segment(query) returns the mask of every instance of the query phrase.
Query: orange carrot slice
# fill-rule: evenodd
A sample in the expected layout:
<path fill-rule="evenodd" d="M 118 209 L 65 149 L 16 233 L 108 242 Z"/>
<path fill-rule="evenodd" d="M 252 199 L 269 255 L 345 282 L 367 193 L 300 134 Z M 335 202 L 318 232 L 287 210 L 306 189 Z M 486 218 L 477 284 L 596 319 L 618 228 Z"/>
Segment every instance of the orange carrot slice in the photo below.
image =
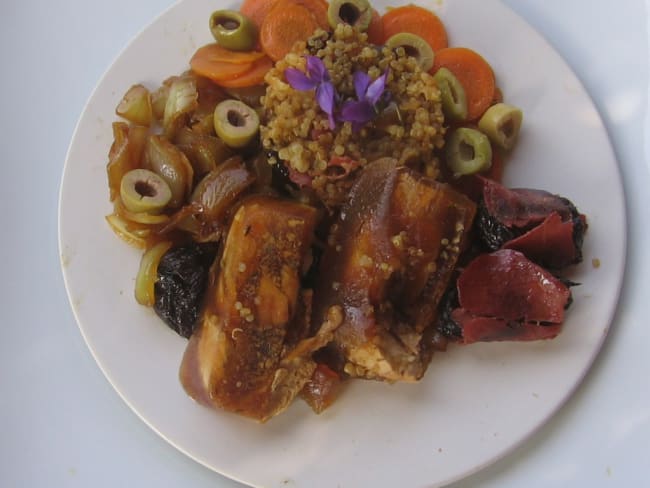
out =
<path fill-rule="evenodd" d="M 308 9 L 290 0 L 280 0 L 264 19 L 260 29 L 260 42 L 263 50 L 272 60 L 277 61 L 283 58 L 291 49 L 296 42 L 308 39 L 318 27 L 313 15 Z"/>
<path fill-rule="evenodd" d="M 379 45 L 383 44 L 385 39 L 383 25 L 381 17 L 377 11 L 373 8 L 371 21 L 368 28 L 366 32 L 368 37 L 367 39 L 369 43 Z"/>
<path fill-rule="evenodd" d="M 257 51 L 243 52 L 236 52 L 227 50 L 216 44 L 209 44 L 199 48 L 195 53 L 190 61 L 190 67 L 197 74 L 218 82 L 238 77 L 249 71 L 254 67 L 255 63 L 266 58 L 265 54 Z"/>
<path fill-rule="evenodd" d="M 232 51 L 224 48 L 216 43 L 211 43 L 199 48 L 194 55 L 194 57 L 201 57 L 216 62 L 226 62 L 234 64 L 250 64 L 264 57 L 264 53 L 257 51 Z"/>
<path fill-rule="evenodd" d="M 253 64 L 250 70 L 239 76 L 229 79 L 225 79 L 216 83 L 226 88 L 236 88 L 247 87 L 261 84 L 264 80 L 265 75 L 273 67 L 273 61 L 269 58 L 265 56 Z"/>
<path fill-rule="evenodd" d="M 394 8 L 389 10 L 383 15 L 382 20 L 384 35 L 384 41 L 396 34 L 406 32 L 417 35 L 426 41 L 434 51 L 447 47 L 448 43 L 446 30 L 441 20 L 432 12 L 424 8 L 413 5 L 408 5 L 402 7 Z"/>
<path fill-rule="evenodd" d="M 473 50 L 462 47 L 451 47 L 449 48 L 441 49 L 435 53 L 434 64 L 429 73 L 435 73 L 440 67 L 446 67 L 455 75 L 465 90 L 468 107 L 468 115 L 467 120 L 477 120 L 491 104 L 495 95 L 495 76 L 489 63 L 481 56 Z"/>
<path fill-rule="evenodd" d="M 320 28 L 324 30 L 330 30 L 330 27 L 327 16 L 329 5 L 326 0 L 294 0 L 297 4 L 302 6 L 311 12 L 314 19 Z"/>
<path fill-rule="evenodd" d="M 253 21 L 257 26 L 259 30 L 268 13 L 282 0 L 244 0 L 239 11 Z M 293 3 L 300 5 L 304 7 L 311 12 L 319 26 L 325 30 L 329 30 L 329 25 L 327 18 L 328 2 L 324 0 L 294 0 Z"/>
<path fill-rule="evenodd" d="M 241 64 L 237 64 L 226 62 L 219 62 L 211 61 L 201 57 L 197 58 L 193 58 L 190 62 L 191 69 L 197 74 L 205 77 L 215 82 L 230 79 L 243 74 L 251 69 L 253 63 Z"/>
<path fill-rule="evenodd" d="M 261 26 L 263 21 L 266 16 L 278 2 L 280 0 L 244 0 L 240 8 L 240 12 L 254 22 L 259 29 Z"/>

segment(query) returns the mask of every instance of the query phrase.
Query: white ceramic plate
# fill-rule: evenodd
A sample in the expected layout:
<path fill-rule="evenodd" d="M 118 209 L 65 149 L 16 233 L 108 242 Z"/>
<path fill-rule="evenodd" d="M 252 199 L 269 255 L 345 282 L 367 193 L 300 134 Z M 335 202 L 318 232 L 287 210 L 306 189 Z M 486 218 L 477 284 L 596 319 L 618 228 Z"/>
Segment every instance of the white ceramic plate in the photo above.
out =
<path fill-rule="evenodd" d="M 227 476 L 255 486 L 348 487 L 428 486 L 445 484 L 476 471 L 513 449 L 546 421 L 561 406 L 581 380 L 602 344 L 616 305 L 623 270 L 626 232 L 622 188 L 616 162 L 600 117 L 577 78 L 556 52 L 532 29 L 498 1 L 440 0 L 428 5 L 442 17 L 448 29 L 451 44 L 473 47 L 492 64 L 507 101 L 523 108 L 525 119 L 520 141 L 507 168 L 507 184 L 545 189 L 570 197 L 589 218 L 590 226 L 584 249 L 585 261 L 570 277 L 583 284 L 574 289 L 575 300 L 560 338 L 549 342 L 484 344 L 453 348 L 436 356 L 424 380 L 414 385 L 354 381 L 334 406 L 318 417 L 298 400 L 287 412 L 263 426 L 225 412 L 215 412 L 195 404 L 184 393 L 176 376 L 185 341 L 166 328 L 151 310 L 136 305 L 132 292 L 140 254 L 116 238 L 103 220 L 110 210 L 105 172 L 115 106 L 130 84 L 141 82 L 153 88 L 169 75 L 182 73 L 195 49 L 210 40 L 206 22 L 212 10 L 221 6 L 217 0 L 184 0 L 174 6 L 144 30 L 127 48 L 103 77 L 84 110 L 72 141 L 64 171 L 60 204 L 60 252 L 69 298 L 84 338 L 109 381 L 137 414 L 161 436 L 195 460 Z M 592 267 L 592 259 L 600 260 L 600 267 Z"/>

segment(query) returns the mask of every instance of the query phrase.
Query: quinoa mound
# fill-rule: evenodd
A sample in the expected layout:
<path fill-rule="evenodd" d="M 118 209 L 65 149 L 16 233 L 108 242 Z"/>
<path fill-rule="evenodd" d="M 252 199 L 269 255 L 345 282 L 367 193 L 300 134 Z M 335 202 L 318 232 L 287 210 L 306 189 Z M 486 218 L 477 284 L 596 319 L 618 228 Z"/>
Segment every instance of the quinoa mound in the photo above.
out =
<path fill-rule="evenodd" d="M 420 69 L 415 58 L 406 55 L 403 48 L 394 49 L 367 43 L 367 35 L 346 24 L 339 24 L 331 35 L 320 30 L 306 42 L 297 43 L 289 54 L 275 65 L 266 76 L 267 90 L 262 100 L 262 116 L 261 137 L 264 148 L 274 154 L 270 159 L 271 164 L 285 164 L 292 180 L 303 186 L 310 186 L 327 207 L 337 207 L 343 203 L 359 168 L 380 157 L 393 157 L 403 165 L 416 166 L 428 176 L 438 178 L 438 163 L 433 153 L 444 145 L 444 120 L 440 100 L 440 93 L 432 76 Z M 301 91 L 292 88 L 285 79 L 284 70 L 290 67 L 305 71 L 306 55 L 314 55 L 321 59 L 327 69 L 340 100 L 355 99 L 353 76 L 357 70 L 365 71 L 373 81 L 387 71 L 386 89 L 390 94 L 390 104 L 372 120 L 355 132 L 351 123 L 337 120 L 335 129 L 330 129 L 327 115 L 319 107 L 313 90 Z"/>

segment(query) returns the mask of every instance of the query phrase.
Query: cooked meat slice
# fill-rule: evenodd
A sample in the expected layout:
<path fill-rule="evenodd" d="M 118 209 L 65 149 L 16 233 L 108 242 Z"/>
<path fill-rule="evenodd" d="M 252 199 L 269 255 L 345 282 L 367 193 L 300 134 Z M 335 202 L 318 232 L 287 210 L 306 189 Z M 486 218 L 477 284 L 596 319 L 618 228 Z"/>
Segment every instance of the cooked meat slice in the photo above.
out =
<path fill-rule="evenodd" d="M 459 307 L 451 311 L 451 318 L 462 330 L 462 343 L 467 344 L 479 341 L 520 340 L 533 340 L 553 338 L 560 332 L 565 310 L 571 302 L 571 294 L 567 285 L 539 266 L 529 260 L 522 254 L 513 250 L 500 250 L 493 253 L 481 255 L 470 262 L 460 275 L 457 284 Z"/>
<path fill-rule="evenodd" d="M 310 247 L 316 219 L 315 210 L 307 206 L 270 197 L 257 196 L 247 199 L 235 214 L 219 261 L 211 270 L 211 280 L 200 325 L 190 340 L 181 365 L 180 379 L 188 394 L 204 405 L 221 408 L 264 421 L 285 409 L 312 375 L 316 365 L 311 358 L 311 353 L 332 339 L 332 328 L 338 324 L 329 324 L 311 338 L 297 337 L 292 327 L 303 322 L 300 286 L 300 278 Z"/>
<path fill-rule="evenodd" d="M 342 382 L 341 376 L 324 363 L 319 363 L 310 379 L 305 385 L 301 392 L 301 396 L 312 409 L 315 413 L 320 414 L 334 402 L 340 393 Z"/>
<path fill-rule="evenodd" d="M 574 204 L 565 198 L 542 190 L 528 189 L 509 189 L 493 181 L 483 179 L 483 189 L 477 217 L 477 228 L 481 239 L 488 248 L 493 251 L 502 248 L 514 249 L 523 253 L 531 260 L 546 267 L 557 269 L 578 263 L 582 260 L 582 247 L 584 235 L 587 229 L 586 217 L 578 212 Z"/>
<path fill-rule="evenodd" d="M 505 243 L 502 248 L 516 250 L 521 252 L 534 262 L 541 264 L 551 269 L 560 269 L 572 264 L 576 264 L 582 260 L 582 236 L 586 227 L 586 220 L 581 217 L 575 219 L 563 220 L 560 214 L 554 211 L 541 223 L 527 232 Z"/>
<path fill-rule="evenodd" d="M 351 190 L 350 197 L 334 226 L 322 259 L 314 295 L 312 324 L 319 324 L 331 306 L 341 306 L 344 314 L 343 324 L 336 330 L 334 343 L 328 347 L 344 359 L 346 373 L 352 376 L 390 380 L 416 381 L 423 375 L 430 360 L 432 347 L 423 338 L 434 321 L 439 300 L 447 285 L 474 215 L 475 205 L 468 199 L 448 186 L 423 177 L 405 167 L 398 167 L 395 160 L 385 158 L 367 166 Z"/>

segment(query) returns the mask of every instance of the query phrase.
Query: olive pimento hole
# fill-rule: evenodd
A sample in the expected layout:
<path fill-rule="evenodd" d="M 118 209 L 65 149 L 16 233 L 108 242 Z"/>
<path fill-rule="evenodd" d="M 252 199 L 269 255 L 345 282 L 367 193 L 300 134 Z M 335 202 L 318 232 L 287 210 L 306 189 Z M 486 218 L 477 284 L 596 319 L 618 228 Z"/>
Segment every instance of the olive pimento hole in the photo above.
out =
<path fill-rule="evenodd" d="M 461 142 L 459 146 L 459 153 L 462 159 L 468 161 L 473 160 L 475 156 L 475 154 L 474 147 L 470 144 L 463 142 Z"/>
<path fill-rule="evenodd" d="M 508 119 L 501 127 L 501 129 L 504 134 L 507 138 L 509 138 L 513 136 L 515 131 L 514 126 L 514 122 L 512 119 Z"/>
<path fill-rule="evenodd" d="M 360 11 L 354 4 L 350 3 L 343 3 L 339 11 L 339 17 L 346 23 L 351 25 L 355 25 L 359 19 L 361 15 Z"/>
<path fill-rule="evenodd" d="M 223 18 L 225 19 L 219 19 L 217 24 L 221 25 L 224 29 L 229 30 L 234 30 L 238 29 L 240 24 L 235 20 L 231 19 Z"/>
<path fill-rule="evenodd" d="M 144 181 L 139 181 L 135 183 L 135 191 L 143 197 L 154 197 L 157 193 L 155 187 L 149 183 Z"/>
<path fill-rule="evenodd" d="M 412 46 L 408 45 L 405 45 L 401 46 L 404 50 L 406 55 L 414 58 L 419 59 L 420 55 L 420 53 L 418 49 Z"/>
<path fill-rule="evenodd" d="M 229 110 L 227 113 L 227 119 L 230 124 L 235 127 L 242 127 L 246 125 L 246 123 L 245 119 L 238 111 L 234 110 Z"/>

